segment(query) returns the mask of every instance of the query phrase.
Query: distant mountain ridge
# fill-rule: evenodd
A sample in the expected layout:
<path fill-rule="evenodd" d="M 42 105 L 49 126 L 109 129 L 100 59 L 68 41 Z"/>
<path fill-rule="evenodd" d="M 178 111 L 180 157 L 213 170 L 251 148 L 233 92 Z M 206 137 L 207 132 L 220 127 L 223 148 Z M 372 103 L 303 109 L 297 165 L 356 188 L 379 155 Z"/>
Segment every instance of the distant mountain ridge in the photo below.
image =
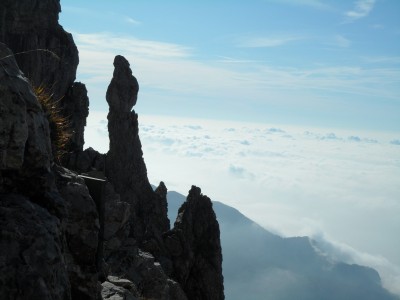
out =
<path fill-rule="evenodd" d="M 283 238 L 268 231 L 242 214 L 237 210 L 218 201 L 213 201 L 213 207 L 220 225 L 222 250 L 223 254 L 223 271 L 226 300 L 246 299 L 257 300 L 273 299 L 278 300 L 300 299 L 309 300 L 339 300 L 343 299 L 390 300 L 400 299 L 382 287 L 380 276 L 376 270 L 368 267 L 340 262 L 333 262 L 327 257 L 321 254 L 315 241 L 307 237 L 297 237 Z M 173 191 L 167 193 L 168 209 L 168 216 L 172 224 L 176 217 L 177 210 L 186 197 Z"/>

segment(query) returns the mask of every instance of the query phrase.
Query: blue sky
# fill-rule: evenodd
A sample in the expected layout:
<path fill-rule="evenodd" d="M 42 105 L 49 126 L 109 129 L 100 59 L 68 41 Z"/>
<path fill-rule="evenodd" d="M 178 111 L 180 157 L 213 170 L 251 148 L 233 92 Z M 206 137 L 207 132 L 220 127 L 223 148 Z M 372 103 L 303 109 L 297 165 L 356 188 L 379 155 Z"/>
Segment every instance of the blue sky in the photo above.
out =
<path fill-rule="evenodd" d="M 142 113 L 162 115 L 216 119 L 314 125 L 316 126 L 400 131 L 400 2 L 396 0 L 323 1 L 313 0 L 192 1 L 87 1 L 63 0 L 60 22 L 68 31 L 72 32 L 81 52 L 81 62 L 78 78 L 88 85 L 93 110 L 107 110 L 104 94 L 112 69 L 112 54 L 123 54 L 129 59 L 141 86 L 138 108 Z"/>
<path fill-rule="evenodd" d="M 349 262 L 372 266 L 380 272 L 384 285 L 400 295 L 400 242 L 397 235 L 400 229 L 400 96 L 400 0 L 357 0 L 351 1 L 291 0 L 211 1 L 95 1 L 61 0 L 62 10 L 60 22 L 73 36 L 79 50 L 80 60 L 77 79 L 85 83 L 89 91 L 90 111 L 85 136 L 86 145 L 105 153 L 108 149 L 106 89 L 112 77 L 114 56 L 118 54 L 127 57 L 140 86 L 138 102 L 134 109 L 139 114 L 140 134 L 150 182 L 156 185 L 162 179 L 169 189 L 186 194 L 192 184 L 198 185 L 211 198 L 235 207 L 266 228 L 286 236 L 307 235 L 334 245 L 336 256 Z"/>

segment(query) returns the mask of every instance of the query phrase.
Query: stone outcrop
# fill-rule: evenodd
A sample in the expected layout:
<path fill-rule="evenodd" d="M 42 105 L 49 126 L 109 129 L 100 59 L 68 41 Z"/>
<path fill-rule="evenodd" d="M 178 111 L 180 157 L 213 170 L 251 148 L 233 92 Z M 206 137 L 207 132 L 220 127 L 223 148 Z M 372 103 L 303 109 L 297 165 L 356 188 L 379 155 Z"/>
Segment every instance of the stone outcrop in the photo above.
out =
<path fill-rule="evenodd" d="M 84 128 L 86 125 L 86 119 L 89 113 L 89 100 L 87 94 L 87 90 L 85 85 L 79 82 L 75 82 L 67 91 L 64 97 L 61 101 L 63 110 L 62 109 L 63 115 L 67 117 L 72 134 L 70 141 L 69 147 L 69 151 L 74 153 L 78 153 L 83 151 L 84 141 Z"/>
<path fill-rule="evenodd" d="M 70 299 L 70 286 L 68 274 L 64 259 L 63 252 L 62 229 L 59 219 L 51 215 L 47 210 L 32 202 L 26 197 L 14 194 L 0 194 L 0 299 L 7 300 L 23 300 L 27 299 L 38 300 L 65 300 Z"/>
<path fill-rule="evenodd" d="M 8 43 L 11 50 L 0 42 L 0 299 L 89 299 L 144 299 L 177 300 L 197 299 L 201 296 L 221 298 L 222 289 L 221 256 L 218 225 L 210 205 L 197 205 L 195 199 L 204 197 L 194 192 L 190 194 L 181 219 L 177 220 L 175 228 L 171 231 L 167 214 L 166 187 L 163 182 L 153 191 L 148 179 L 139 137 L 138 116 L 132 108 L 136 103 L 139 86 L 125 57 L 117 56 L 114 62 L 115 70 L 106 97 L 110 107 L 109 116 L 110 152 L 102 154 L 91 148 L 83 150 L 84 141 L 83 136 L 89 104 L 86 88 L 83 84 L 74 82 L 78 61 L 77 50 L 71 35 L 65 32 L 58 23 L 59 0 L 5 0 L 0 2 L 0 41 Z M 65 151 L 69 153 L 61 160 L 54 161 L 49 121 L 31 86 L 42 85 L 51 91 L 59 102 L 62 115 L 68 118 L 70 129 L 74 134 Z M 101 178 L 101 185 L 92 186 L 87 176 Z M 205 239 L 202 232 L 209 234 L 209 239 Z M 12 52 L 16 52 L 17 62 Z M 84 173 L 81 177 L 75 172 Z"/>
<path fill-rule="evenodd" d="M 49 124 L 43 111 L 31 88 L 30 84 L 18 67 L 11 52 L 5 45 L 0 43 L 0 95 L 1 99 L 0 104 L 0 193 L 16 193 L 24 195 L 55 213 L 61 216 L 65 211 L 62 202 L 55 192 L 54 180 L 50 169 L 53 158 L 51 151 Z"/>
<path fill-rule="evenodd" d="M 140 141 L 138 133 L 138 116 L 132 109 L 137 100 L 137 95 L 139 87 L 136 79 L 132 74 L 128 61 L 121 56 L 116 56 L 114 62 L 114 72 L 112 80 L 107 90 L 106 98 L 109 105 L 108 122 L 108 126 L 110 145 L 106 160 L 106 175 L 113 184 L 116 190 L 121 196 L 123 200 L 133 205 L 133 209 L 137 207 L 139 201 L 138 194 L 147 193 L 151 193 L 151 187 L 147 179 L 147 171 L 143 159 L 143 155 Z"/>
<path fill-rule="evenodd" d="M 192 300 L 203 300 L 207 299 L 211 300 L 224 299 L 222 269 L 222 259 L 219 226 L 209 198 L 201 194 L 200 188 L 192 186 L 186 201 L 179 210 L 177 218 L 173 229 L 164 235 L 166 246 L 171 254 L 174 268 L 173 277 L 180 283 L 188 298 Z"/>
<path fill-rule="evenodd" d="M 82 151 L 74 152 L 63 159 L 64 166 L 79 173 L 87 173 L 95 171 L 101 171 L 104 176 L 105 164 L 105 159 L 106 155 L 102 154 L 90 147 Z"/>
<path fill-rule="evenodd" d="M 176 300 L 184 300 L 191 299 L 186 297 L 185 293 L 177 282 L 169 278 L 165 273 L 160 263 L 155 260 L 154 256 L 147 252 L 141 251 L 133 238 L 128 238 L 118 252 L 114 253 L 109 259 L 110 274 L 114 276 L 125 278 L 133 283 L 139 295 L 145 299 Z"/>
<path fill-rule="evenodd" d="M 107 100 L 109 104 L 108 124 L 110 140 L 110 150 L 107 154 L 105 167 L 106 175 L 120 196 L 117 201 L 129 203 L 131 210 L 128 239 L 119 238 L 106 244 L 110 254 L 107 258 L 107 263 L 113 276 L 124 276 L 136 285 L 141 295 L 154 299 L 213 299 L 223 299 L 222 257 L 219 236 L 219 227 L 209 199 L 201 194 L 200 189 L 193 187 L 186 202 L 183 207 L 173 229 L 169 232 L 169 222 L 167 218 L 167 203 L 166 199 L 167 189 L 163 182 L 153 191 L 147 178 L 147 173 L 138 132 L 138 116 L 132 108 L 137 102 L 138 85 L 127 60 L 121 56 L 116 56 L 114 63 L 115 68 L 113 78 L 107 90 Z"/>
<path fill-rule="evenodd" d="M 71 285 L 71 291 L 72 299 L 99 299 L 101 287 L 98 282 L 100 273 L 97 266 L 97 255 L 99 243 L 99 232 L 100 228 L 98 211 L 96 206 L 83 179 L 78 177 L 75 173 L 61 167 L 55 167 L 56 183 L 60 194 L 66 203 L 67 217 L 63 221 L 63 226 L 66 243 L 64 254 L 66 264 Z"/>
<path fill-rule="evenodd" d="M 110 142 L 110 148 L 106 158 L 106 176 L 114 186 L 116 192 L 120 194 L 121 200 L 130 204 L 132 216 L 131 221 L 131 237 L 135 237 L 139 242 L 147 240 L 160 240 L 161 234 L 169 229 L 169 221 L 166 214 L 167 208 L 166 200 L 153 191 L 147 177 L 147 170 L 144 162 L 142 148 L 139 136 L 138 116 L 132 108 L 136 104 L 139 87 L 137 80 L 132 74 L 129 63 L 123 56 L 116 56 L 114 62 L 114 72 L 113 77 L 107 91 L 106 98 L 109 105 L 108 122 L 108 127 Z"/>
<path fill-rule="evenodd" d="M 135 296 L 139 294 L 136 291 L 136 287 L 128 280 L 122 279 L 124 280 L 119 280 L 118 278 L 110 276 L 110 279 L 102 283 L 102 289 L 101 293 L 102 299 L 107 300 L 136 300 L 140 299 Z M 133 291 L 130 290 L 133 289 Z"/>
<path fill-rule="evenodd" d="M 112 253 L 119 250 L 122 245 L 129 235 L 130 229 L 130 224 L 131 212 L 130 205 L 126 202 L 120 200 L 120 195 L 115 192 L 114 188 L 111 183 L 107 182 L 104 189 L 105 211 L 105 217 L 104 224 L 105 222 L 104 241 L 104 245 L 105 257 L 109 257 L 110 253 Z"/>
<path fill-rule="evenodd" d="M 33 86 L 37 87 L 41 86 L 50 91 L 54 100 L 58 103 L 61 113 L 69 122 L 69 129 L 73 133 L 70 144 L 65 152 L 75 152 L 83 150 L 83 129 L 86 124 L 86 120 L 89 105 L 86 88 L 83 83 L 74 83 L 76 76 L 76 72 L 79 61 L 77 48 L 70 33 L 66 32 L 58 22 L 58 16 L 61 9 L 60 0 L 26 0 L 22 1 L 4 0 L 0 2 L 0 42 L 4 43 L 14 52 L 18 65 Z"/>
<path fill-rule="evenodd" d="M 1 169 L 12 170 L 18 170 L 28 165 L 28 163 L 30 168 L 41 169 L 49 169 L 52 156 L 50 142 L 50 134 L 48 122 L 34 94 L 28 81 L 19 69 L 11 52 L 5 45 L 0 43 L 0 95 L 1 99 L 0 106 L 0 165 Z"/>
<path fill-rule="evenodd" d="M 79 62 L 78 51 L 71 34 L 67 33 L 58 23 L 58 16 L 61 9 L 59 0 L 26 0 L 22 1 L 8 0 L 2 0 L 0 6 L 0 41 L 6 44 L 16 55 L 16 59 L 20 68 L 35 86 L 44 85 L 52 90 L 56 99 L 60 99 L 64 96 L 75 80 L 77 66 Z"/>
<path fill-rule="evenodd" d="M 76 174 L 54 164 L 52 159 L 50 142 L 49 125 L 44 113 L 28 81 L 20 71 L 11 53 L 4 45 L 0 43 L 1 63 L 0 73 L 1 119 L 0 127 L 2 133 L 1 142 L 2 163 L 0 169 L 0 203 L 2 219 L 0 238 L 2 245 L 0 256 L 0 269 L 2 274 L 0 290 L 1 299 L 88 299 L 100 299 L 100 290 L 96 261 L 98 249 L 98 239 L 99 225 L 97 209 L 82 179 L 78 178 Z"/>
<path fill-rule="evenodd" d="M 0 245 L 0 299 L 70 299 L 70 283 L 64 256 L 65 242 L 61 218 L 66 216 L 66 208 L 62 198 L 57 192 L 51 168 L 52 160 L 48 122 L 28 82 L 19 69 L 10 50 L 0 43 L 0 106 L 1 157 L 0 176 Z"/>

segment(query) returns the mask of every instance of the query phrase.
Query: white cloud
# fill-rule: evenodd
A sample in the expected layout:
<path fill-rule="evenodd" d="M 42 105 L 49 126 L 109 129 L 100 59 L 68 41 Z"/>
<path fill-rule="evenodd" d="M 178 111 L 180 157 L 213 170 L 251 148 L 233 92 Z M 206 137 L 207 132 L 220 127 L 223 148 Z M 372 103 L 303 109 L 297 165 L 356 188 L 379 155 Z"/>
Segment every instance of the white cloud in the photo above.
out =
<path fill-rule="evenodd" d="M 254 174 L 253 174 L 245 169 L 244 167 L 238 165 L 230 164 L 229 169 L 229 173 L 235 177 L 240 178 L 246 179 L 250 179 L 250 180 L 254 179 Z"/>
<path fill-rule="evenodd" d="M 373 57 L 369 56 L 370 57 L 363 57 L 364 61 L 368 63 L 376 63 L 380 64 L 384 63 L 391 64 L 400 64 L 400 56 L 377 56 Z"/>
<path fill-rule="evenodd" d="M 243 64 L 256 63 L 260 61 L 245 59 L 240 59 L 231 57 L 223 56 L 219 56 L 219 58 L 217 61 L 217 62 L 229 64 Z"/>
<path fill-rule="evenodd" d="M 138 105 L 146 104 L 148 114 L 155 109 L 165 108 L 166 113 L 174 107 L 178 110 L 194 112 L 213 105 L 215 114 L 223 110 L 233 114 L 240 110 L 245 98 L 247 107 L 256 107 L 277 106 L 304 109 L 308 107 L 316 108 L 325 106 L 338 107 L 337 98 L 320 97 L 322 91 L 325 95 L 341 92 L 340 98 L 346 101 L 346 108 L 352 108 L 352 102 L 359 97 L 368 97 L 379 96 L 379 99 L 398 99 L 398 83 L 395 78 L 400 78 L 400 71 L 392 68 L 364 68 L 357 66 L 290 68 L 271 66 L 266 63 L 254 62 L 235 64 L 229 64 L 218 61 L 202 61 L 195 56 L 195 49 L 177 44 L 145 40 L 127 36 L 119 36 L 107 33 L 99 34 L 73 34 L 80 53 L 80 63 L 78 69 L 78 79 L 87 85 L 91 102 L 98 106 L 106 104 L 98 100 L 103 99 L 113 72 L 113 61 L 116 54 L 124 55 L 130 62 L 134 74 L 139 79 L 141 93 L 139 97 L 145 95 L 153 103 L 145 104 L 139 99 Z M 343 99 L 343 93 L 348 96 Z"/>
<path fill-rule="evenodd" d="M 126 17 L 125 20 L 127 23 L 134 25 L 140 25 L 141 23 L 141 22 L 130 17 Z"/>
<path fill-rule="evenodd" d="M 107 33 L 86 34 L 74 33 L 74 38 L 80 49 L 80 45 L 86 49 L 94 50 L 98 49 L 98 53 L 107 53 L 111 51 L 114 53 L 121 51 L 126 51 L 131 54 L 141 57 L 145 56 L 153 58 L 180 58 L 189 57 L 191 54 L 191 49 L 182 45 L 177 44 L 160 42 L 156 41 L 139 39 L 132 37 L 120 36 Z"/>
<path fill-rule="evenodd" d="M 306 6 L 319 9 L 329 9 L 331 8 L 328 4 L 321 0 L 269 0 L 271 1 L 281 3 L 298 6 Z"/>
<path fill-rule="evenodd" d="M 340 47 L 346 48 L 350 46 L 351 45 L 351 41 L 350 40 L 346 38 L 341 35 L 336 35 L 335 38 L 335 44 Z"/>
<path fill-rule="evenodd" d="M 355 2 L 354 7 L 353 9 L 346 12 L 345 13 L 346 18 L 347 16 L 348 21 L 354 21 L 361 18 L 368 16 L 372 10 L 374 6 L 375 2 L 375 0 L 357 0 L 359 1 Z"/>
<path fill-rule="evenodd" d="M 336 241 L 329 237 L 327 237 L 325 233 L 320 232 L 310 236 L 315 241 L 314 246 L 316 250 L 327 256 L 337 262 L 344 262 L 350 264 L 357 264 L 371 267 L 377 270 L 382 280 L 383 286 L 393 293 L 399 295 L 400 295 L 400 267 L 395 265 L 386 258 L 380 255 L 374 255 L 357 250 L 346 244 Z"/>
<path fill-rule="evenodd" d="M 263 48 L 276 47 L 284 45 L 295 41 L 303 39 L 304 38 L 298 37 L 252 37 L 248 38 L 243 38 L 237 45 L 238 47 L 253 48 Z"/>
<path fill-rule="evenodd" d="M 380 24 L 375 24 L 371 25 L 372 28 L 378 30 L 384 29 L 386 27 L 384 25 Z"/>

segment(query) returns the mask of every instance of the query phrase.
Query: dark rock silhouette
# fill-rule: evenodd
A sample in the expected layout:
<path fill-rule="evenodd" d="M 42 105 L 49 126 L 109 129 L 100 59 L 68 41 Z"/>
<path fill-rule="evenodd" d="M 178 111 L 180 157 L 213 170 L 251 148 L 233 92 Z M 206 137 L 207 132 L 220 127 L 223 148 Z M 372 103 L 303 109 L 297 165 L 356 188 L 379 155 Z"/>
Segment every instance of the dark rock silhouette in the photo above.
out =
<path fill-rule="evenodd" d="M 10 51 L 0 44 L 1 61 L 0 76 L 1 106 L 1 125 L 2 131 L 1 142 L 2 164 L 0 170 L 0 205 L 8 225 L 4 224 L 4 229 L 13 224 L 19 225 L 9 232 L 2 231 L 0 240 L 5 243 L 0 259 L 0 269 L 10 268 L 10 264 L 19 272 L 25 272 L 25 275 L 13 272 L 8 273 L 2 281 L 0 294 L 5 295 L 2 299 L 69 299 L 70 297 L 84 299 L 100 299 L 100 288 L 95 262 L 98 243 L 99 224 L 97 210 L 85 184 L 76 174 L 55 165 L 52 159 L 50 142 L 49 125 L 45 115 L 27 80 L 18 68 Z M 19 257 L 23 257 L 24 253 L 30 253 L 28 257 L 18 261 Z M 13 213 L 7 215 L 7 211 Z M 9 255 L 15 255 L 15 259 Z M 11 203 L 11 199 L 16 203 Z"/>
<path fill-rule="evenodd" d="M 52 161 L 49 127 L 47 120 L 28 82 L 19 69 L 10 50 L 0 43 L 0 107 L 0 119 L 1 137 L 0 151 L 1 155 L 0 176 L 0 212 L 1 218 L 0 247 L 0 299 L 70 299 L 70 284 L 64 257 L 64 239 L 61 218 L 66 216 L 66 206 L 56 188 L 54 179 L 50 168 Z"/>
<path fill-rule="evenodd" d="M 220 230 L 210 199 L 202 194 L 200 189 L 193 186 L 181 208 L 172 230 L 167 216 L 167 187 L 161 182 L 154 192 L 149 183 L 139 136 L 138 116 L 132 108 L 136 104 L 139 87 L 127 60 L 117 55 L 114 62 L 115 69 L 106 97 L 110 107 L 109 116 L 110 152 L 102 154 L 91 148 L 84 150 L 84 132 L 89 102 L 85 85 L 75 82 L 78 52 L 71 35 L 58 24 L 60 0 L 2 0 L 0 4 L 0 41 L 6 43 L 10 49 L 0 42 L 0 299 L 10 300 L 37 299 L 156 299 L 169 300 L 224 299 Z M 282 239 L 259 229 L 255 235 L 263 238 L 261 245 L 272 245 L 266 253 L 263 247 L 250 247 L 233 257 L 228 257 L 227 270 L 244 277 L 233 276 L 238 287 L 246 279 L 252 279 L 252 272 L 260 265 L 267 264 L 266 274 L 281 279 L 280 275 L 295 275 L 295 285 L 289 299 L 309 299 L 300 284 L 306 284 L 311 290 L 317 282 L 317 299 L 323 298 L 325 290 L 333 297 L 345 297 L 349 295 L 339 289 L 345 286 L 350 290 L 355 287 L 346 285 L 350 280 L 360 290 L 365 282 L 372 283 L 361 294 L 353 293 L 354 298 L 370 299 L 375 296 L 389 296 L 381 289 L 379 276 L 375 271 L 365 267 L 343 264 L 330 265 L 315 254 L 314 247 L 308 238 Z M 71 130 L 74 134 L 66 150 L 68 154 L 60 161 L 53 161 L 49 123 L 32 89 L 32 85 L 42 85 L 51 90 L 55 100 L 59 100 L 61 113 L 69 119 Z M 232 221 L 228 228 L 237 230 L 234 246 L 239 249 L 240 243 L 250 245 L 257 241 L 253 237 Z M 95 191 L 77 172 L 103 180 Z M 316 268 L 329 269 L 329 276 L 321 277 L 311 276 Z M 249 267 L 243 254 L 257 258 Z M 276 269 L 288 272 L 275 273 Z M 251 289 L 246 296 L 252 297 Z M 218 210 L 223 218 L 225 212 Z M 331 279 L 336 280 L 332 288 Z"/>
<path fill-rule="evenodd" d="M 1 15 L 0 30 L 0 41 L 6 44 L 16 55 L 16 59 L 20 68 L 35 86 L 43 85 L 51 89 L 54 94 L 55 99 L 60 99 L 65 95 L 75 80 L 77 67 L 79 62 L 78 51 L 71 34 L 67 33 L 58 23 L 58 16 L 61 9 L 60 0 L 26 0 L 22 1 L 6 0 L 2 0 L 0 6 Z"/>
<path fill-rule="evenodd" d="M 50 169 L 53 158 L 51 151 L 49 124 L 43 111 L 31 88 L 30 84 L 18 67 L 10 50 L 0 43 L 0 94 L 1 98 L 0 105 L 0 193 L 18 193 L 29 197 L 34 201 L 46 207 L 57 214 L 62 215 L 65 208 L 61 202 L 60 198 L 55 196 L 56 187 Z"/>
<path fill-rule="evenodd" d="M 100 299 L 99 271 L 96 266 L 96 261 L 99 242 L 99 231 L 100 227 L 98 211 L 95 204 L 83 179 L 78 177 L 77 174 L 61 167 L 55 167 L 56 182 L 60 195 L 65 201 L 67 212 L 67 216 L 63 221 L 66 244 L 64 255 L 70 282 L 72 299 Z"/>
<path fill-rule="evenodd" d="M 83 151 L 83 128 L 86 124 L 86 118 L 88 114 L 88 101 L 86 87 L 81 83 L 74 83 L 76 76 L 76 72 L 79 61 L 77 48 L 70 33 L 66 32 L 58 22 L 58 15 L 61 9 L 59 0 L 26 0 L 22 1 L 4 0 L 0 2 L 0 42 L 4 43 L 14 52 L 18 65 L 33 86 L 41 86 L 50 91 L 54 100 L 58 102 L 62 115 L 68 119 L 70 130 L 73 134 L 71 142 L 66 152 Z"/>
<path fill-rule="evenodd" d="M 173 229 L 169 232 L 165 234 L 165 242 L 167 247 L 171 254 L 174 268 L 173 276 L 181 284 L 189 299 L 194 300 L 201 300 L 207 299 L 211 300 L 224 299 L 222 268 L 222 259 L 219 226 L 209 198 L 201 194 L 200 188 L 192 186 L 187 199 L 179 209 L 177 218 Z"/>
<path fill-rule="evenodd" d="M 62 228 L 59 219 L 52 215 L 45 209 L 36 204 L 31 202 L 29 198 L 15 194 L 0 194 L 0 271 L 0 299 L 8 300 L 15 299 L 21 300 L 30 299 L 59 300 L 70 299 L 70 284 L 63 254 Z"/>
<path fill-rule="evenodd" d="M 136 103 L 139 86 L 136 79 L 132 74 L 128 61 L 123 56 L 116 56 L 114 62 L 115 69 L 112 80 L 108 88 L 106 99 L 109 104 L 108 125 L 110 141 L 110 149 L 106 157 L 106 175 L 114 187 L 119 197 L 109 202 L 110 207 L 118 203 L 126 203 L 130 209 L 129 223 L 112 225 L 120 234 L 109 235 L 111 239 L 106 242 L 106 250 L 109 254 L 106 261 L 110 267 L 109 271 L 112 276 L 123 276 L 135 284 L 143 296 L 156 299 L 186 299 L 185 294 L 177 283 L 169 278 L 167 273 L 151 253 L 141 251 L 141 249 L 152 252 L 158 260 L 162 260 L 163 266 L 172 266 L 163 243 L 162 234 L 169 230 L 169 221 L 167 217 L 166 188 L 162 182 L 155 193 L 148 180 L 146 167 L 143 158 L 143 154 L 138 133 L 138 116 L 132 108 Z M 110 215 L 109 219 L 116 220 Z"/>
<path fill-rule="evenodd" d="M 142 148 L 139 136 L 138 116 L 132 108 L 136 104 L 139 87 L 136 79 L 132 74 L 128 61 L 123 56 L 116 56 L 114 62 L 115 69 L 112 80 L 108 88 L 106 98 L 109 104 L 108 125 L 110 144 L 110 148 L 106 158 L 106 176 L 114 186 L 116 191 L 121 196 L 121 200 L 130 204 L 132 215 L 131 237 L 135 237 L 140 242 L 147 240 L 153 240 L 157 242 L 161 240 L 161 234 L 169 229 L 169 222 L 167 215 L 166 199 L 162 199 L 158 194 L 153 191 L 147 177 L 147 170 L 143 158 Z"/>
<path fill-rule="evenodd" d="M 131 217 L 131 212 L 130 205 L 126 202 L 120 200 L 120 195 L 115 192 L 114 188 L 111 183 L 107 182 L 105 186 L 104 192 L 105 206 L 105 218 L 104 223 L 106 224 L 105 228 L 104 237 L 104 243 L 105 257 L 109 257 L 110 253 L 112 253 L 120 248 L 129 235 L 130 227 L 129 221 Z"/>
<path fill-rule="evenodd" d="M 63 114 L 67 117 L 72 131 L 73 129 L 71 140 L 70 139 L 69 151 L 74 153 L 78 153 L 83 151 L 84 141 L 84 128 L 86 125 L 86 119 L 89 113 L 89 100 L 87 94 L 87 90 L 85 85 L 79 82 L 75 82 L 67 91 L 64 97 L 61 101 L 63 105 Z"/>
<path fill-rule="evenodd" d="M 71 153 L 63 159 L 64 166 L 79 173 L 86 173 L 94 171 L 100 171 L 104 176 L 105 163 L 105 159 L 106 155 L 102 154 L 90 147 L 83 151 L 79 151 Z"/>
<path fill-rule="evenodd" d="M 221 264 L 221 253 L 218 224 L 210 206 L 188 205 L 185 216 L 192 216 L 171 232 L 167 212 L 166 187 L 162 181 L 154 192 L 148 180 L 138 131 L 138 115 L 131 109 L 136 103 L 139 86 L 126 59 L 121 56 L 114 58 L 115 71 L 106 96 L 110 107 L 109 118 L 110 152 L 102 154 L 91 148 L 84 150 L 84 132 L 89 104 L 86 88 L 83 84 L 74 82 L 78 61 L 77 50 L 71 35 L 65 32 L 58 23 L 59 0 L 27 0 L 15 1 L 5 0 L 0 3 L 0 41 L 6 42 L 12 50 L 0 43 L 0 214 L 1 218 L 0 245 L 0 299 L 9 299 L 139 299 L 188 300 L 194 295 L 219 296 L 213 299 L 223 299 Z M 58 100 L 62 115 L 68 118 L 73 135 L 65 150 L 68 155 L 54 161 L 49 121 L 33 91 L 32 85 L 41 85 L 52 92 L 54 99 Z M 182 237 L 181 246 L 194 252 L 193 256 L 187 251 L 178 256 L 165 243 L 164 235 Z M 196 232 L 206 232 L 210 238 L 200 237 L 185 229 L 193 225 Z M 198 219 L 204 221 L 204 229 L 198 224 L 194 226 L 191 222 Z M 188 264 L 190 268 L 183 268 L 182 263 Z"/>
<path fill-rule="evenodd" d="M 154 256 L 139 249 L 134 239 L 130 238 L 124 241 L 124 245 L 116 252 L 111 255 L 108 260 L 110 269 L 109 272 L 115 277 L 128 279 L 130 281 L 134 284 L 139 295 L 140 295 L 146 299 L 181 300 L 191 299 L 186 297 L 185 293 L 176 281 L 168 277 L 160 263 L 155 260 Z M 110 281 L 109 277 L 106 281 Z"/>
<path fill-rule="evenodd" d="M 19 69 L 11 51 L 4 44 L 0 44 L 0 54 L 1 64 L 0 73 L 1 95 L 1 108 L 0 112 L 1 116 L 0 131 L 1 137 L 0 142 L 2 152 L 0 162 L 2 169 L 17 170 L 28 164 L 32 168 L 39 168 L 47 170 L 50 168 L 50 162 L 52 158 L 50 142 L 50 134 L 48 122 L 35 96 L 28 81 Z"/>

